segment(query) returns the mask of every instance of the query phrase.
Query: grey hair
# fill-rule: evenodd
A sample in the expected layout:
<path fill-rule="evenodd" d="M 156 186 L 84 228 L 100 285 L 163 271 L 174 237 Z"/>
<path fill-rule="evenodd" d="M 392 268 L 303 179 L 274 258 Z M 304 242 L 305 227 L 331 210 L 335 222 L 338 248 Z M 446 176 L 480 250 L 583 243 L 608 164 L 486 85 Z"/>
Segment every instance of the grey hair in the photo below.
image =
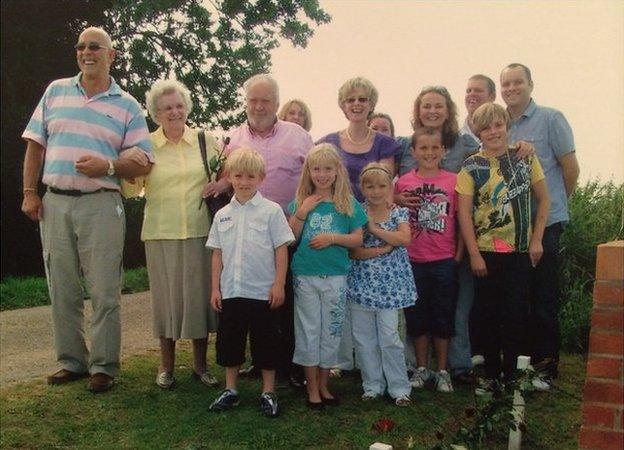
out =
<path fill-rule="evenodd" d="M 264 83 L 268 84 L 273 92 L 276 101 L 279 103 L 279 88 L 277 83 L 275 79 L 271 75 L 262 73 L 261 74 L 257 74 L 251 77 L 243 83 L 243 88 L 246 94 L 248 94 L 249 90 L 255 85 L 259 83 Z"/>
<path fill-rule="evenodd" d="M 165 80 L 157 80 L 146 94 L 146 104 L 149 115 L 155 123 L 159 124 L 156 117 L 158 111 L 157 104 L 158 101 L 162 95 L 174 92 L 178 92 L 181 96 L 187 110 L 188 115 L 191 112 L 193 105 L 189 89 L 182 83 L 174 79 L 169 79 Z"/>

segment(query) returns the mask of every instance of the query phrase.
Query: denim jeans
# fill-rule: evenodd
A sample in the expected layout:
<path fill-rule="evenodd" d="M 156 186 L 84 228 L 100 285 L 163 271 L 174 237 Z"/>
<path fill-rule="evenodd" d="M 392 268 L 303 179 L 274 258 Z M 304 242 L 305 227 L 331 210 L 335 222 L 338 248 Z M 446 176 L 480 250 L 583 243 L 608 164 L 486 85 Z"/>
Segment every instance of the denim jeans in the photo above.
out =
<path fill-rule="evenodd" d="M 473 304 L 474 290 L 473 276 L 468 258 L 465 258 L 460 264 L 458 268 L 458 289 L 457 304 L 455 312 L 455 335 L 451 338 L 449 346 L 448 361 L 452 376 L 456 376 L 464 373 L 468 373 L 472 370 L 471 351 L 471 334 L 473 330 L 469 330 L 470 316 Z"/>
<path fill-rule="evenodd" d="M 557 223 L 546 227 L 542 241 L 544 253 L 537 267 L 531 270 L 529 298 L 530 307 L 529 324 L 529 349 L 533 366 L 540 364 L 540 369 L 553 377 L 557 377 L 560 343 L 560 334 L 558 317 L 559 309 L 559 262 L 560 236 L 563 230 L 561 223 Z"/>

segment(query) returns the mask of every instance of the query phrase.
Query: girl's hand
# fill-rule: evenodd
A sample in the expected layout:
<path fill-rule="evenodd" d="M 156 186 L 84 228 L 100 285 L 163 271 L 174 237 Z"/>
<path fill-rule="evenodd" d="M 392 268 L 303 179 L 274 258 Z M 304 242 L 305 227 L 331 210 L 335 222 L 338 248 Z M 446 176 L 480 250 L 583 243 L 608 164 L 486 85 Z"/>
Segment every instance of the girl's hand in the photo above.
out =
<path fill-rule="evenodd" d="M 372 234 L 376 236 L 377 236 L 377 234 L 381 228 L 370 216 L 368 218 L 369 220 L 367 224 L 368 229 L 370 232 Z"/>
<path fill-rule="evenodd" d="M 220 312 L 222 311 L 222 296 L 220 291 L 218 290 L 213 290 L 211 293 L 211 297 L 210 301 L 212 307 L 215 311 Z"/>
<path fill-rule="evenodd" d="M 470 257 L 470 263 L 473 274 L 478 277 L 483 277 L 487 276 L 487 269 L 486 264 L 483 258 L 479 252 L 478 254 Z"/>
<path fill-rule="evenodd" d="M 334 235 L 331 233 L 322 233 L 315 236 L 311 239 L 309 243 L 309 247 L 319 250 L 330 246 L 334 244 Z"/>
<path fill-rule="evenodd" d="M 411 209 L 415 208 L 419 205 L 420 201 L 418 197 L 406 191 L 394 195 L 394 201 L 397 205 Z"/>
<path fill-rule="evenodd" d="M 531 240 L 529 247 L 529 255 L 531 262 L 532 267 L 534 268 L 537 266 L 543 255 L 543 248 L 541 240 Z"/>
<path fill-rule="evenodd" d="M 269 292 L 269 297 L 268 301 L 270 306 L 268 307 L 271 309 L 276 309 L 282 306 L 285 298 L 285 294 L 284 285 L 273 284 Z"/>
<path fill-rule="evenodd" d="M 530 156 L 535 155 L 536 151 L 532 143 L 525 141 L 521 140 L 516 142 L 515 146 L 516 150 L 516 156 L 519 160 Z"/>
<path fill-rule="evenodd" d="M 311 211 L 321 202 L 322 196 L 318 194 L 312 194 L 306 198 L 296 212 L 302 218 L 306 218 L 310 211 Z"/>

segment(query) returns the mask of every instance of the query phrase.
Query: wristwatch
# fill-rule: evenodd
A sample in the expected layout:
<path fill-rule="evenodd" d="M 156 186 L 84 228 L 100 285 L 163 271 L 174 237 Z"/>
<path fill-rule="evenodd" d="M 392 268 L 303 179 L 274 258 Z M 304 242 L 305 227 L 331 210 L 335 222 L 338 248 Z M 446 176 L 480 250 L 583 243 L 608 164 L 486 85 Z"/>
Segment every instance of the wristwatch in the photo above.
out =
<path fill-rule="evenodd" d="M 115 174 L 115 168 L 112 160 L 108 160 L 108 168 L 106 174 L 108 176 L 114 176 Z"/>

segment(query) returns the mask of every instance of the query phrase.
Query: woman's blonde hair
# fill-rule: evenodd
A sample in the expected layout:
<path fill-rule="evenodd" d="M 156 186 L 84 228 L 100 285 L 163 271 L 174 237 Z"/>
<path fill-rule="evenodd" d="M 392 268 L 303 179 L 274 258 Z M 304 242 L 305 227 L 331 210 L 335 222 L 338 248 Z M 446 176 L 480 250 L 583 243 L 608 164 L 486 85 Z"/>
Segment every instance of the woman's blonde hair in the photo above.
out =
<path fill-rule="evenodd" d="M 371 112 L 372 113 L 378 101 L 378 92 L 372 82 L 363 77 L 356 77 L 348 80 L 339 88 L 338 97 L 338 104 L 341 110 L 349 95 L 356 89 L 361 88 L 365 91 L 367 96 L 368 96 Z"/>
<path fill-rule="evenodd" d="M 256 150 L 246 147 L 241 147 L 241 148 L 234 150 L 227 158 L 224 169 L 226 173 L 239 172 L 247 174 L 258 174 L 263 177 L 265 176 L 265 162 L 263 158 Z"/>
<path fill-rule="evenodd" d="M 347 171 L 335 146 L 328 143 L 322 143 L 315 146 L 308 154 L 303 165 L 302 172 L 297 189 L 295 200 L 297 207 L 300 207 L 303 202 L 306 198 L 314 193 L 315 189 L 311 176 L 311 167 L 315 165 L 328 163 L 333 165 L 336 169 L 336 179 L 332 187 L 332 200 L 337 211 L 350 217 L 353 213 L 353 197 L 348 176 Z"/>
<path fill-rule="evenodd" d="M 391 187 L 392 181 L 392 176 L 390 171 L 386 165 L 382 163 L 378 162 L 371 162 L 364 167 L 361 172 L 359 177 L 360 187 L 362 187 L 366 183 L 373 183 L 381 181 L 387 181 Z"/>
<path fill-rule="evenodd" d="M 309 132 L 312 126 L 311 112 L 309 108 L 302 100 L 296 99 L 292 99 L 285 103 L 280 110 L 277 117 L 281 120 L 285 120 L 290 107 L 294 104 L 298 105 L 302 109 L 304 116 L 304 121 L 303 128 Z"/>

